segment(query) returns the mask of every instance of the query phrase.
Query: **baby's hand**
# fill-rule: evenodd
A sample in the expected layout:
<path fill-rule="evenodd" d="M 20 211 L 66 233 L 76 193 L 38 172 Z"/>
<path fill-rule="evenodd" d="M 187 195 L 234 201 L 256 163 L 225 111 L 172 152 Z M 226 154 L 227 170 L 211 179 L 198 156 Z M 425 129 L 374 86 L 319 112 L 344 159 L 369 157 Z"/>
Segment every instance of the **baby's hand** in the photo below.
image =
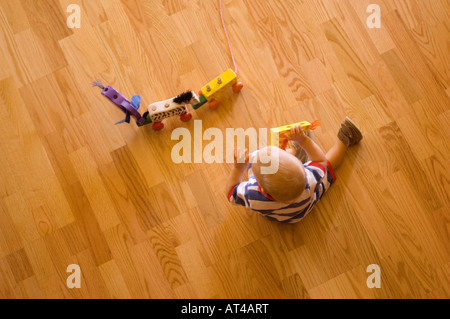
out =
<path fill-rule="evenodd" d="M 288 136 L 289 139 L 299 144 L 302 144 L 307 138 L 307 136 L 305 134 L 301 125 L 296 125 L 290 128 L 290 133 Z"/>
<path fill-rule="evenodd" d="M 245 169 L 249 164 L 249 154 L 247 149 L 246 148 L 243 152 L 240 148 L 234 150 L 234 158 L 235 160 L 234 167 L 238 169 Z"/>

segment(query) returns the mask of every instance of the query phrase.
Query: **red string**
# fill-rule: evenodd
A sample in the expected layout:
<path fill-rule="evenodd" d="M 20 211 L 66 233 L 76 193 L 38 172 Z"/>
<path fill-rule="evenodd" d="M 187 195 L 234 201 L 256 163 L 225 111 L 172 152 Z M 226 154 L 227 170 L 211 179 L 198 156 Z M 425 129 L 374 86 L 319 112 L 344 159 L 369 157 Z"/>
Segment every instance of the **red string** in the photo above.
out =
<path fill-rule="evenodd" d="M 234 67 L 234 71 L 236 75 L 237 73 L 237 67 L 232 49 L 228 34 L 224 20 L 222 6 L 222 0 L 219 0 L 220 13 L 222 24 L 226 37 L 229 49 L 232 59 Z"/>

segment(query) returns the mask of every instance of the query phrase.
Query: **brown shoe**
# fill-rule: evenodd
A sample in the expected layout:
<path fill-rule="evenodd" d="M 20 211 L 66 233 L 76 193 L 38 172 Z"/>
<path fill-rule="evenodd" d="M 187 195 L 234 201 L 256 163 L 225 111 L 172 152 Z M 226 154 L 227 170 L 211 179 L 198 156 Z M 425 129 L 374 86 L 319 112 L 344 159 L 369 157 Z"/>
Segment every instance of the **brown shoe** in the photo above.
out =
<path fill-rule="evenodd" d="M 341 125 L 340 129 L 337 135 L 339 139 L 340 140 L 348 147 L 352 146 L 359 143 L 361 140 L 363 136 L 362 136 L 361 132 L 356 125 L 350 118 L 346 117 L 344 121 L 341 124 Z"/>

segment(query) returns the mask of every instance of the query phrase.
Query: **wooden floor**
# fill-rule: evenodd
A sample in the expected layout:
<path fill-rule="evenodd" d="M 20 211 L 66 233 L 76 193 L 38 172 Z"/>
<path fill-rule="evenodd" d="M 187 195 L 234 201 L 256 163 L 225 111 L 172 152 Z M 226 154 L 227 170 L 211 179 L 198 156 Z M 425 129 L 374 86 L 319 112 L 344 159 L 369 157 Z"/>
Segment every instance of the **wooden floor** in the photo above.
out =
<path fill-rule="evenodd" d="M 332 145 L 340 122 L 347 114 L 361 126 L 365 137 L 360 145 L 350 150 L 344 164 L 337 170 L 337 181 L 313 212 L 299 224 L 279 225 L 242 208 L 229 205 L 223 192 L 231 164 L 174 164 L 171 158 L 173 128 L 184 127 L 194 132 L 194 121 L 183 123 L 176 118 L 167 119 L 164 131 L 154 133 L 149 126 L 139 128 L 133 123 L 114 126 L 124 115 L 89 84 L 97 77 L 126 95 L 141 94 L 144 106 L 174 96 L 187 89 L 197 90 L 233 64 L 220 20 L 218 0 L 0 0 L 0 298 L 450 298 L 450 238 L 449 179 L 444 171 L 450 167 L 449 129 L 450 113 L 450 2 L 446 0 L 273 0 L 268 1 L 224 0 L 224 16 L 238 67 L 238 76 L 245 86 L 240 94 L 224 94 L 221 106 L 213 112 L 206 106 L 192 112 L 205 128 L 269 128 L 294 122 L 321 118 L 322 126 L 315 131 L 315 141 L 325 149 Z M 68 29 L 66 7 L 73 2 L 81 6 L 81 29 Z M 366 7 L 374 2 L 381 6 L 381 29 L 368 29 Z M 80 289 L 67 289 L 67 266 L 71 264 L 79 264 L 82 274 Z M 381 288 L 368 289 L 366 268 L 373 263 L 381 267 Z"/>

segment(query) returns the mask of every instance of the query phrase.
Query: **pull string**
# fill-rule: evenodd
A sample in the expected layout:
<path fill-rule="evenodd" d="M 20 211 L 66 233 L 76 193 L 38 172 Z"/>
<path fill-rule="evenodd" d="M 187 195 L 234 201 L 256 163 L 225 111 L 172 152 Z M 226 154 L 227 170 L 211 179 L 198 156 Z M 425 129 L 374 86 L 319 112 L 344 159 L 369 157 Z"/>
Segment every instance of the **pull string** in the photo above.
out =
<path fill-rule="evenodd" d="M 222 24 L 226 37 L 229 49 L 232 59 L 234 67 L 234 71 L 236 75 L 237 73 L 237 67 L 232 49 L 228 34 L 226 26 L 224 20 L 222 6 L 222 0 L 219 0 L 220 13 Z"/>

